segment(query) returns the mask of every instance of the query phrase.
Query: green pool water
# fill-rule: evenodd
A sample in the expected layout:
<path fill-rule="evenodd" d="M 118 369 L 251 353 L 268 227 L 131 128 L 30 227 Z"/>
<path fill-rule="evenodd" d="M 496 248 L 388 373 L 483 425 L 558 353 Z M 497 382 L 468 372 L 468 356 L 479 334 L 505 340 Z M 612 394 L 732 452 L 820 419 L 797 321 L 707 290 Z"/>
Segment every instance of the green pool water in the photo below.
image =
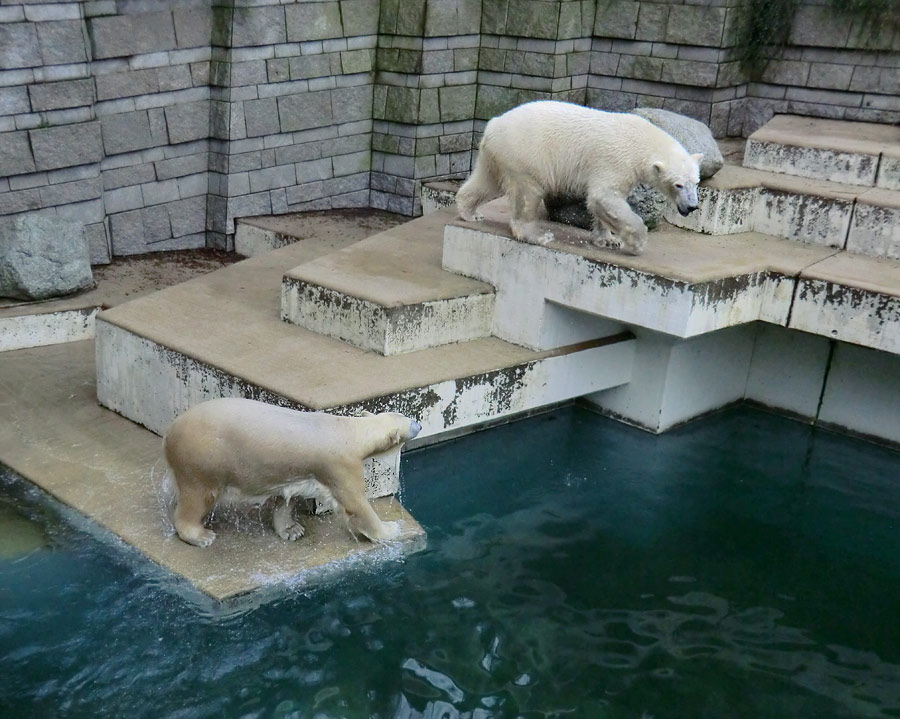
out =
<path fill-rule="evenodd" d="M 0 555 L 0 717 L 144 717 L 180 719 L 236 717 L 489 719 L 495 717 L 675 718 L 900 717 L 900 454 L 749 409 L 729 410 L 657 438 L 577 408 L 570 408 L 404 455 L 404 503 L 429 531 L 428 549 L 406 559 L 359 567 L 327 586 L 305 593 L 289 589 L 271 603 L 223 614 L 211 613 L 121 551 L 59 521 L 44 520 L 48 538 Z M 25 514 L 48 514 L 25 501 Z"/>

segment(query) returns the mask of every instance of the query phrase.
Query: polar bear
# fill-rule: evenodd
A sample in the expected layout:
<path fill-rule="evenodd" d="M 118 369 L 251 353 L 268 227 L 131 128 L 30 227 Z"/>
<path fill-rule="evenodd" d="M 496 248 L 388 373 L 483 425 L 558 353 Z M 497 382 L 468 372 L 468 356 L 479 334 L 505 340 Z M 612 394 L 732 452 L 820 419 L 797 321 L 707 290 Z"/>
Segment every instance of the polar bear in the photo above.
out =
<path fill-rule="evenodd" d="M 184 542 L 205 548 L 215 540 L 216 533 L 203 525 L 216 503 L 261 503 L 272 497 L 282 497 L 275 509 L 273 524 L 280 538 L 294 540 L 303 535 L 305 529 L 292 518 L 290 501 L 293 496 L 315 497 L 330 509 L 343 508 L 353 529 L 373 541 L 389 541 L 400 534 L 396 522 L 382 522 L 367 501 L 363 464 L 363 459 L 398 446 L 417 435 L 422 425 L 398 413 L 365 414 L 360 417 L 343 417 L 325 413 L 303 412 L 242 398 L 220 398 L 200 403 L 179 416 L 168 428 L 163 439 L 164 454 L 174 480 L 171 517 L 177 534 Z"/>
<path fill-rule="evenodd" d="M 542 200 L 549 195 L 572 195 L 586 198 L 587 207 L 594 219 L 592 242 L 598 246 L 618 248 L 635 255 L 643 251 L 648 229 L 626 202 L 627 195 L 641 182 L 656 188 L 675 204 L 684 217 L 697 208 L 700 155 L 690 155 L 674 138 L 643 118 L 632 114 L 606 112 L 560 101 L 534 101 L 517 107 L 487 122 L 474 171 L 460 189 L 456 199 L 459 215 L 468 222 L 482 219 L 475 212 L 480 205 L 502 194 L 509 195 L 512 233 L 517 239 L 544 244 L 554 239 L 552 233 L 540 221 L 546 217 Z"/>

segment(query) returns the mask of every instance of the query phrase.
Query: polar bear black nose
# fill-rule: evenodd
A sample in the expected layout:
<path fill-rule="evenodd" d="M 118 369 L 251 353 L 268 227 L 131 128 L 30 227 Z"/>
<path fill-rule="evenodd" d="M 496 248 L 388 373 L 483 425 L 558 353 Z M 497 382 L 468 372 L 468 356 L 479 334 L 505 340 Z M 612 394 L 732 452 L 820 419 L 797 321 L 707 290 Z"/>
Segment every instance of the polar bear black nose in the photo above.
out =
<path fill-rule="evenodd" d="M 410 430 L 409 439 L 413 439 L 418 435 L 422 428 L 421 424 L 415 420 L 410 421 Z"/>

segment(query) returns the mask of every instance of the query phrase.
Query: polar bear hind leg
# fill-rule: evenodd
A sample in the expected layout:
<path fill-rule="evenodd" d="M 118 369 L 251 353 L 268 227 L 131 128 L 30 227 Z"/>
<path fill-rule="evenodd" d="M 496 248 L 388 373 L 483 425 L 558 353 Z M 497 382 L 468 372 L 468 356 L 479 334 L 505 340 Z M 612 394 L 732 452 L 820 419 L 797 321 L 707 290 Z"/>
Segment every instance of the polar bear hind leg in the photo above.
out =
<path fill-rule="evenodd" d="M 474 169 L 470 176 L 457 192 L 456 201 L 458 213 L 465 221 L 480 221 L 483 217 L 476 211 L 482 204 L 503 194 L 503 190 L 498 181 L 495 162 L 489 151 L 482 147 Z"/>
<path fill-rule="evenodd" d="M 306 531 L 300 522 L 294 519 L 290 499 L 286 497 L 280 497 L 277 501 L 273 514 L 273 526 L 278 536 L 283 539 L 289 541 L 293 541 L 303 536 Z"/>

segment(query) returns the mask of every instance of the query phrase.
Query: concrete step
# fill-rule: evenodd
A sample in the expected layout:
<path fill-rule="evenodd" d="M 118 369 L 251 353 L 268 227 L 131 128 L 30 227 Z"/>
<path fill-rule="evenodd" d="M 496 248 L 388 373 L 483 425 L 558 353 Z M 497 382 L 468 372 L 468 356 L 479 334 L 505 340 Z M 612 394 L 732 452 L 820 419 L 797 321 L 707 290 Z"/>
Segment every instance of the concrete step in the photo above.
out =
<path fill-rule="evenodd" d="M 485 221 L 474 223 L 455 221 L 445 228 L 443 267 L 493 284 L 498 290 L 494 333 L 498 337 L 529 346 L 539 346 L 543 323 L 557 321 L 544 315 L 548 310 L 557 313 L 560 307 L 605 318 L 631 328 L 644 328 L 683 339 L 759 320 L 832 338 L 843 338 L 860 345 L 900 354 L 900 262 L 798 243 L 752 231 L 717 237 L 670 227 L 651 233 L 645 253 L 634 257 L 589 246 L 587 232 L 561 226 L 549 246 L 537 246 L 514 240 L 509 230 L 507 201 L 501 199 L 484 206 Z M 837 317 L 853 317 L 840 326 Z"/>
<path fill-rule="evenodd" d="M 311 237 L 323 240 L 359 240 L 407 221 L 406 217 L 381 210 L 366 208 L 350 208 L 341 210 L 318 211 L 269 216 L 248 217 L 235 220 L 235 253 L 249 258 Z"/>
<path fill-rule="evenodd" d="M 860 122 L 853 122 L 786 115 L 778 115 L 748 137 L 744 159 L 745 167 L 809 178 L 870 187 L 874 186 L 896 190 L 900 189 L 900 127 Z"/>
<path fill-rule="evenodd" d="M 456 193 L 462 181 L 452 180 L 445 180 L 422 183 L 420 187 L 420 196 L 423 214 L 429 214 L 444 209 L 451 208 L 455 202 Z"/>
<path fill-rule="evenodd" d="M 448 211 L 440 211 L 393 228 L 343 249 L 295 267 L 285 274 L 282 283 L 282 318 L 299 326 L 383 355 L 392 355 L 490 336 L 494 304 L 494 287 L 441 269 L 443 225 L 453 217 Z"/>
<path fill-rule="evenodd" d="M 900 211 L 900 191 L 851 185 L 792 176 L 726 164 L 714 177 L 700 184 L 700 210 L 687 217 L 681 217 L 672 207 L 667 207 L 666 220 L 675 226 L 707 234 L 720 235 L 747 232 L 757 232 L 809 244 L 840 249 L 849 249 L 874 256 L 900 258 Z"/>
<path fill-rule="evenodd" d="M 400 411 L 419 420 L 424 428 L 416 445 L 513 415 L 531 411 L 629 380 L 633 339 L 627 334 L 538 353 L 492 337 L 386 357 L 280 320 L 279 288 L 285 271 L 331 253 L 334 243 L 311 239 L 270 252 L 101 313 L 97 320 L 97 392 L 100 403 L 160 434 L 177 415 L 198 402 L 220 396 L 246 396 L 297 408 L 351 414 L 361 411 Z"/>

